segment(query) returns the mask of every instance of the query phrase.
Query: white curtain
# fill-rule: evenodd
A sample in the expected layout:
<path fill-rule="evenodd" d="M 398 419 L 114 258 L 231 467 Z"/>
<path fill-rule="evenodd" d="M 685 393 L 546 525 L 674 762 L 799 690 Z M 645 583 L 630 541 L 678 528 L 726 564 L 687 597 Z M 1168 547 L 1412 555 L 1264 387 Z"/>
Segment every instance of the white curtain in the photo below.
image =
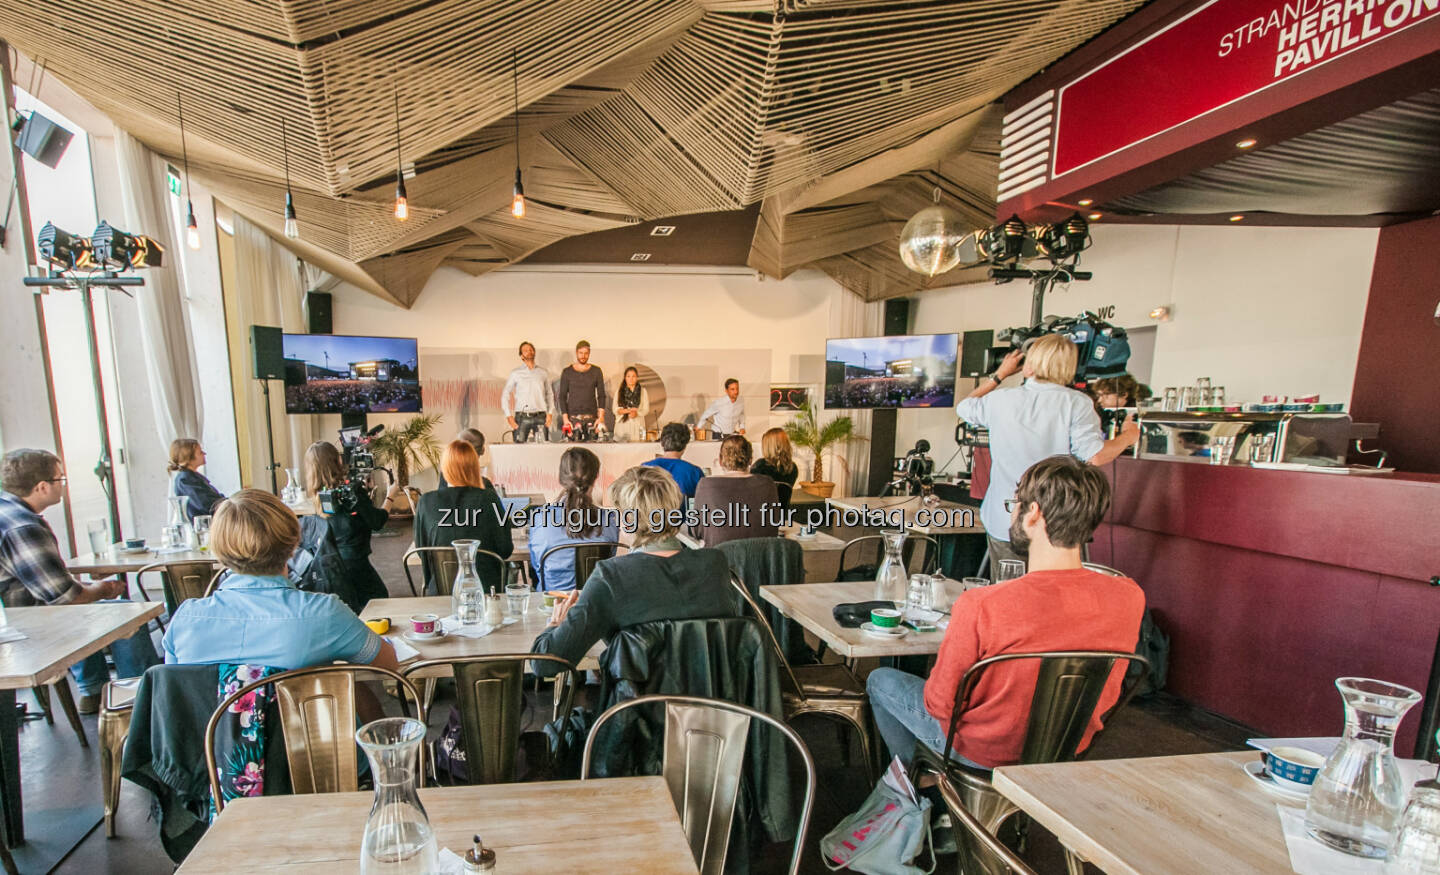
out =
<path fill-rule="evenodd" d="M 116 127 L 115 136 L 119 182 L 124 203 L 124 224 L 121 229 L 133 234 L 150 236 L 166 248 L 165 265 L 141 272 L 147 284 L 135 290 L 140 333 L 156 425 L 164 443 L 179 437 L 199 438 L 202 432 L 203 410 L 197 369 L 187 317 L 187 309 L 179 258 L 181 239 L 170 213 L 161 160 L 138 140 Z"/>
<path fill-rule="evenodd" d="M 302 304 L 305 288 L 300 259 L 274 242 L 261 228 L 234 214 L 234 237 L 238 324 L 248 337 L 249 325 L 277 326 L 290 333 L 305 333 Z M 276 461 L 284 467 L 298 467 L 305 450 L 319 436 L 318 417 L 310 415 L 285 415 L 283 385 L 278 381 L 270 381 L 270 399 Z M 251 439 L 241 453 L 247 452 L 254 487 L 269 489 L 270 480 L 265 471 L 270 461 L 266 446 L 264 395 L 257 381 L 249 381 L 251 389 L 243 395 Z M 284 472 L 279 472 L 278 485 L 285 485 Z"/>
<path fill-rule="evenodd" d="M 830 312 L 829 337 L 856 337 L 879 335 L 883 319 L 883 302 L 868 302 L 838 284 L 832 293 Z M 837 495 L 863 495 L 867 486 L 868 474 L 869 442 L 856 440 L 834 450 L 826 460 L 827 478 L 835 482 Z M 867 437 L 871 435 L 872 417 L 870 410 L 851 410 L 844 413 L 853 419 L 855 433 Z M 838 415 L 821 413 L 822 422 Z"/>

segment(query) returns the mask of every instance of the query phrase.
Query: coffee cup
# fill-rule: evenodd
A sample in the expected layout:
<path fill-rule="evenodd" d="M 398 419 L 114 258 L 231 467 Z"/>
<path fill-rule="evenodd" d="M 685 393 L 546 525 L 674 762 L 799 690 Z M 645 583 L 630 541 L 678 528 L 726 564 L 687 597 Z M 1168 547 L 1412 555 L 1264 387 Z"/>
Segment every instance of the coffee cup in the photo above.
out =
<path fill-rule="evenodd" d="M 128 538 L 124 540 L 125 548 L 129 550 L 143 550 L 146 546 L 146 538 Z"/>
<path fill-rule="evenodd" d="M 1267 753 L 1268 762 L 1267 771 L 1278 784 L 1302 792 L 1307 792 L 1325 762 L 1325 757 L 1312 751 L 1290 746 L 1278 746 L 1270 749 Z"/>
<path fill-rule="evenodd" d="M 437 634 L 438 616 L 434 614 L 417 614 L 410 617 L 413 629 L 413 636 L 417 638 L 426 638 L 433 637 Z"/>
<path fill-rule="evenodd" d="M 898 628 L 902 614 L 899 610 L 891 609 L 880 609 L 879 608 L 871 610 L 871 622 L 877 628 Z"/>

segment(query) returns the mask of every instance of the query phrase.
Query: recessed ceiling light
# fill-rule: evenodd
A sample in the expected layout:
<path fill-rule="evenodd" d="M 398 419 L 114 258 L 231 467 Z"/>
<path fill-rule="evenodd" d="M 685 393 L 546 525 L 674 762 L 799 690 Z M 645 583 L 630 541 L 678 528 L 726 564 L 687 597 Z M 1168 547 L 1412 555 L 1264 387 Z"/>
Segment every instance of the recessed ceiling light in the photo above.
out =
<path fill-rule="evenodd" d="M 650 235 L 653 236 L 658 236 L 662 237 L 671 236 L 675 230 L 675 226 L 661 225 L 653 226 Z"/>
<path fill-rule="evenodd" d="M 1092 221 L 1100 220 L 1103 214 L 1096 212 L 1088 214 L 1088 219 Z"/>
<path fill-rule="evenodd" d="M 1078 201 L 1078 205 L 1083 207 L 1087 207 L 1094 203 L 1093 199 L 1086 198 Z"/>
<path fill-rule="evenodd" d="M 1242 214 L 1237 214 L 1229 217 L 1229 222 L 1239 222 L 1244 220 L 1245 216 Z"/>
<path fill-rule="evenodd" d="M 648 261 L 651 257 L 651 253 L 635 253 L 629 258 L 633 262 L 643 262 Z"/>
<path fill-rule="evenodd" d="M 1249 149 L 1257 145 L 1257 140 L 1253 138 L 1245 138 L 1235 144 L 1237 149 Z"/>

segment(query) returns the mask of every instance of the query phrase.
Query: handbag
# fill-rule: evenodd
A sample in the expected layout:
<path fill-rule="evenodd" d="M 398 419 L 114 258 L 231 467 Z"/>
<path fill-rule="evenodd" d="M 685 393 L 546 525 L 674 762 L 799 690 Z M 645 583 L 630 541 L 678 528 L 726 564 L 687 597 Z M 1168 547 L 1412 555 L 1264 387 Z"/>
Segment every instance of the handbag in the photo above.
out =
<path fill-rule="evenodd" d="M 826 867 L 834 871 L 845 869 L 870 875 L 928 875 L 935 867 L 930 821 L 932 802 L 918 795 L 903 766 L 896 757 L 859 809 L 844 819 L 829 833 L 821 839 L 820 847 Z M 929 868 L 922 869 L 912 863 L 927 843 L 931 845 Z"/>

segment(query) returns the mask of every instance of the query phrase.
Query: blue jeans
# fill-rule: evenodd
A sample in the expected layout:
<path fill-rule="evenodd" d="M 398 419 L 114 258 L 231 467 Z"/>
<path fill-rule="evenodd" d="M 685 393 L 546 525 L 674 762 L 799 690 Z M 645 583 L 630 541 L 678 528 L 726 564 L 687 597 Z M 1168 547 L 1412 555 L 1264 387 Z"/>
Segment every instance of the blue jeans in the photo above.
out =
<path fill-rule="evenodd" d="M 160 664 L 161 660 L 154 647 L 147 622 L 129 638 L 118 640 L 109 645 L 118 676 L 122 678 L 140 677 L 148 667 Z M 102 649 L 69 669 L 82 696 L 99 694 L 110 677 Z"/>
<path fill-rule="evenodd" d="M 876 726 L 891 755 L 899 757 L 904 765 L 910 765 L 917 740 L 938 753 L 945 745 L 948 726 L 944 726 L 926 710 L 924 702 L 924 678 L 891 668 L 876 668 L 867 678 L 866 685 Z M 970 766 L 982 769 L 989 768 L 953 753 L 953 757 Z"/>

